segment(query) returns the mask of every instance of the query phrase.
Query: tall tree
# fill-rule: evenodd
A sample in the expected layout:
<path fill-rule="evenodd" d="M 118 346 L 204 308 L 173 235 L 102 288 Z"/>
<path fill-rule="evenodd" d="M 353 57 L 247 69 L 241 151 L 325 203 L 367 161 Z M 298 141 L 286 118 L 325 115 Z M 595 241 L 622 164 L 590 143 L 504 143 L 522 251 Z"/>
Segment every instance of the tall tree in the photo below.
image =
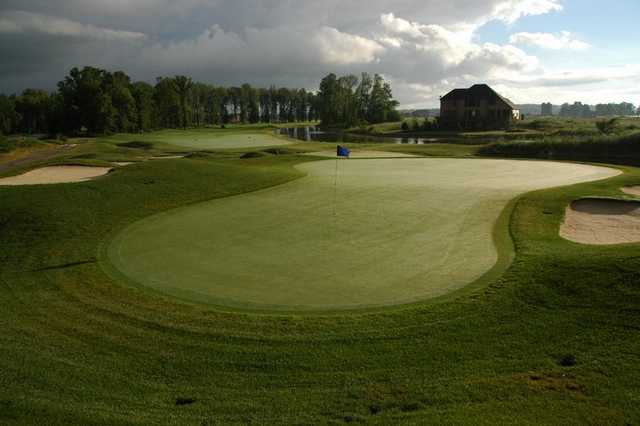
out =
<path fill-rule="evenodd" d="M 149 84 L 142 82 L 136 82 L 131 87 L 131 92 L 136 104 L 136 129 L 140 131 L 147 131 L 157 127 L 156 116 L 156 108 L 154 102 L 154 88 Z"/>
<path fill-rule="evenodd" d="M 16 112 L 15 97 L 9 97 L 4 95 L 0 95 L 0 134 L 5 134 L 5 135 L 13 133 L 17 131 L 21 116 Z"/>
<path fill-rule="evenodd" d="M 187 105 L 187 101 L 190 95 L 190 92 L 193 86 L 193 82 L 191 78 L 184 76 L 180 75 L 173 78 L 174 82 L 179 99 L 180 105 L 180 111 L 181 115 L 180 119 L 181 125 L 185 130 L 189 123 L 188 109 Z"/>
<path fill-rule="evenodd" d="M 131 85 L 130 78 L 124 72 L 119 71 L 112 74 L 106 72 L 104 82 L 105 91 L 110 98 L 111 104 L 113 111 L 114 121 L 112 130 L 120 132 L 131 132 L 137 128 L 137 117 L 136 102 L 131 92 Z"/>
<path fill-rule="evenodd" d="M 44 133 L 50 131 L 50 122 L 52 103 L 50 95 L 45 90 L 26 89 L 20 96 L 16 98 L 15 105 L 16 112 L 21 115 L 22 119 L 21 124 L 21 130 L 29 134 L 36 133 Z"/>
<path fill-rule="evenodd" d="M 164 128 L 176 128 L 182 126 L 181 118 L 182 112 L 180 103 L 180 99 L 174 80 L 170 78 L 158 78 L 157 81 L 154 92 L 154 100 L 156 107 L 159 125 Z"/>
<path fill-rule="evenodd" d="M 83 69 L 73 68 L 68 76 L 57 85 L 64 105 L 65 117 L 65 126 L 67 130 L 75 132 L 85 129 L 91 133 L 102 133 L 112 131 L 115 124 L 116 112 L 113 106 L 111 96 L 105 86 L 105 80 L 108 73 L 104 70 L 92 67 L 84 67 Z"/>

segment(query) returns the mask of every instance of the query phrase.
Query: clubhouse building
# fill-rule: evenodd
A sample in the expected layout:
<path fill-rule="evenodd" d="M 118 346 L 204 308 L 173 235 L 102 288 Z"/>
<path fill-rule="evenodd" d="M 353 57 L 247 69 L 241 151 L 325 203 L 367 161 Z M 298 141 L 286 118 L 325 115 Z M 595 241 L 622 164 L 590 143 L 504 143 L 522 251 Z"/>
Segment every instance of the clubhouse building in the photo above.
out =
<path fill-rule="evenodd" d="M 467 89 L 455 89 L 441 97 L 440 118 L 440 124 L 442 128 L 454 130 L 491 130 L 506 129 L 515 121 L 520 120 L 520 111 L 510 100 L 502 96 L 485 84 L 477 84 Z"/>

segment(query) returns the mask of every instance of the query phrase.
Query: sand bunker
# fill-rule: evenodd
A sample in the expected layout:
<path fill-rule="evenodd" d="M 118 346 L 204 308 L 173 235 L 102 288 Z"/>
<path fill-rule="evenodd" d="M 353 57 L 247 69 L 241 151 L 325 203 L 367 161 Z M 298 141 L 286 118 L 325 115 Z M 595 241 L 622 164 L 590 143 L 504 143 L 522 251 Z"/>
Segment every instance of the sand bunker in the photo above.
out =
<path fill-rule="evenodd" d="M 623 187 L 622 190 L 624 192 L 627 194 L 632 195 L 638 197 L 640 197 L 640 186 L 632 186 L 630 187 Z"/>
<path fill-rule="evenodd" d="M 351 151 L 350 158 L 402 158 L 417 157 L 411 154 L 398 153 L 394 152 L 374 151 Z M 323 151 L 307 153 L 307 155 L 332 158 L 336 158 L 336 150 L 330 151 Z"/>
<path fill-rule="evenodd" d="M 564 238 L 577 243 L 596 245 L 607 245 L 640 242 L 640 202 L 603 199 L 582 199 L 573 202 L 566 210 L 565 220 L 560 229 L 560 235 Z"/>
<path fill-rule="evenodd" d="M 89 180 L 106 174 L 112 169 L 108 167 L 72 166 L 51 166 L 32 170 L 21 175 L 3 178 L 0 178 L 0 185 L 11 185 L 9 186 L 24 185 L 50 184 L 61 183 L 80 182 Z"/>

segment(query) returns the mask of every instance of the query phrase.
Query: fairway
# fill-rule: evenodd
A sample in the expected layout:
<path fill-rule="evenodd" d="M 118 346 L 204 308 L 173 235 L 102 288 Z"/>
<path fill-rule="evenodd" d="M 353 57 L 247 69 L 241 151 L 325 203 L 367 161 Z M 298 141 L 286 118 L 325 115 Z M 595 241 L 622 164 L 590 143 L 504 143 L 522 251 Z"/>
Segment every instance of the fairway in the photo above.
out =
<path fill-rule="evenodd" d="M 127 135 L 127 141 L 134 137 L 136 141 L 153 142 L 160 142 L 183 148 L 204 150 L 227 149 L 260 148 L 274 146 L 291 144 L 291 142 L 266 132 L 236 132 L 232 133 L 219 130 L 164 130 L 141 135 Z M 124 136 L 118 136 L 119 139 Z"/>
<path fill-rule="evenodd" d="M 518 195 L 532 190 L 602 179 L 620 174 L 617 170 L 584 165 L 533 161 L 439 159 L 409 159 L 339 160 L 336 177 L 336 161 L 318 161 L 297 166 L 308 175 L 296 181 L 269 189 L 193 205 L 153 216 L 132 225 L 119 234 L 108 247 L 107 256 L 119 276 L 125 276 L 134 283 L 188 300 L 240 308 L 282 310 L 333 310 L 383 306 L 433 298 L 461 288 L 479 278 L 496 264 L 498 253 L 491 236 L 494 223 L 508 202 Z"/>

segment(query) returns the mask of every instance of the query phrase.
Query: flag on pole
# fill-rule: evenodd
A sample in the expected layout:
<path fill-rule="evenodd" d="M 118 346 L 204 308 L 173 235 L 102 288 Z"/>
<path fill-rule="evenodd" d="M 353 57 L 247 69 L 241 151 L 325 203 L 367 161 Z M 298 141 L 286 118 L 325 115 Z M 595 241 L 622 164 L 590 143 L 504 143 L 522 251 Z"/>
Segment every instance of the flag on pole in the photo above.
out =
<path fill-rule="evenodd" d="M 350 150 L 347 148 L 346 148 L 339 145 L 337 147 L 337 156 L 340 157 L 345 157 L 349 158 L 350 154 Z"/>

